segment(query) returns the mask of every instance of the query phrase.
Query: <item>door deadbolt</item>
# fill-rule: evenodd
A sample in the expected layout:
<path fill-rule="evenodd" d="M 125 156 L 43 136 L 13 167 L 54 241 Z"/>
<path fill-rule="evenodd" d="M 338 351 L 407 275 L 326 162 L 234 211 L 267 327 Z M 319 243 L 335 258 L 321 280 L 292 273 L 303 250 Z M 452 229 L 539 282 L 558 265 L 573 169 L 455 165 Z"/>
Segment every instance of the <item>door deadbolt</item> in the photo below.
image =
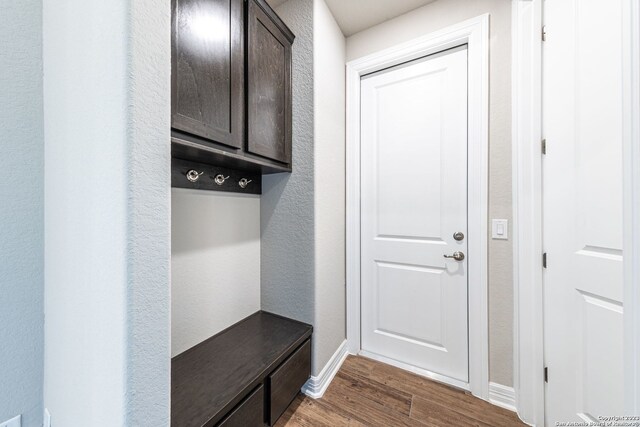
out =
<path fill-rule="evenodd" d="M 463 232 L 458 231 L 453 234 L 453 238 L 457 241 L 462 241 L 464 238 L 465 237 Z"/>
<path fill-rule="evenodd" d="M 456 260 L 457 261 L 463 261 L 465 258 L 465 256 L 463 252 L 457 251 L 450 255 L 444 255 L 445 258 L 452 258 Z"/>

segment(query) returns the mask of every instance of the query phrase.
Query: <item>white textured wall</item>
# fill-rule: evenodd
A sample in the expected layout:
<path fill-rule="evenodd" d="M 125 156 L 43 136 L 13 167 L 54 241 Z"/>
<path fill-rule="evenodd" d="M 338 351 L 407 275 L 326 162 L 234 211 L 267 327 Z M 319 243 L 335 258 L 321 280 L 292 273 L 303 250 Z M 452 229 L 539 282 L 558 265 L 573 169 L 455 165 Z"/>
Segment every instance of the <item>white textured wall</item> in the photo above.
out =
<path fill-rule="evenodd" d="M 346 337 L 345 284 L 346 279 L 345 264 L 345 57 L 346 41 L 324 0 L 314 0 L 313 31 L 314 103 L 314 151 L 315 259 L 315 347 L 316 367 L 323 367 Z"/>
<path fill-rule="evenodd" d="M 511 2 L 507 0 L 438 0 L 430 4 L 356 34 L 347 39 L 347 61 L 352 60 L 426 34 L 484 13 L 490 13 L 490 164 L 489 187 L 489 217 L 511 219 L 511 107 L 510 96 Z M 512 386 L 513 306 L 512 257 L 512 241 L 490 240 L 489 245 L 489 309 L 490 331 L 490 381 Z"/>
<path fill-rule="evenodd" d="M 261 302 L 263 309 L 310 323 L 314 325 L 312 364 L 312 375 L 318 375 L 345 338 L 345 73 L 345 39 L 323 0 L 288 0 L 277 8 L 278 14 L 296 35 L 293 50 L 293 173 L 268 176 L 264 178 L 261 214 L 262 242 L 261 262 L 262 280 Z"/>
<path fill-rule="evenodd" d="M 21 413 L 23 427 L 40 426 L 42 421 L 42 397 L 44 334 L 43 302 L 44 298 L 43 259 L 44 207 L 44 183 L 42 175 L 44 164 L 42 93 L 42 4 L 40 0 L 27 0 L 21 1 L 1 0 L 2 19 L 0 34 L 0 201 L 0 284 L 0 423 Z"/>
<path fill-rule="evenodd" d="M 171 318 L 172 357 L 208 338 L 260 309 L 260 197 L 256 195 L 246 195 L 174 188 L 172 192 L 172 250 L 171 273 L 172 277 Z"/>
<path fill-rule="evenodd" d="M 170 360 L 169 306 L 170 222 L 169 114 L 170 104 L 170 8 L 166 1 L 108 2 L 94 0 L 44 1 L 43 16 L 45 175 L 45 358 L 44 404 L 51 412 L 53 426 L 169 426 Z"/>
<path fill-rule="evenodd" d="M 170 213 L 170 70 L 171 47 L 170 30 L 171 11 L 169 2 L 162 0 L 137 0 L 127 2 L 128 10 L 124 18 L 127 25 L 127 118 L 126 167 L 124 174 L 127 179 L 127 293 L 126 414 L 128 426 L 152 427 L 168 426 L 170 419 L 170 241 L 171 224 Z M 99 48 L 95 55 L 101 55 Z M 104 120 L 102 113 L 97 116 Z"/>
<path fill-rule="evenodd" d="M 264 176 L 261 204 L 261 299 L 262 309 L 312 324 L 314 320 L 315 245 L 314 218 L 313 76 L 313 0 L 289 0 L 276 9 L 278 14 L 294 33 L 296 37 L 293 47 L 292 61 L 293 151 L 293 172 Z"/>

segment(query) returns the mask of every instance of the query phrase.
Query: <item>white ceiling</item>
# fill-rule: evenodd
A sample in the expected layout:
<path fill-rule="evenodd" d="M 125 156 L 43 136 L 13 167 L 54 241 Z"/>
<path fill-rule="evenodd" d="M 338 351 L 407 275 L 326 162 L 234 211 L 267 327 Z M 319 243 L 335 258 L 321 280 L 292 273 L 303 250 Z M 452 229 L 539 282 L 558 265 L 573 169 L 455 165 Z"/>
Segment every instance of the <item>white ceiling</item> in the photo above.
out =
<path fill-rule="evenodd" d="M 432 2 L 436 0 L 325 0 L 345 36 L 349 36 L 415 9 Z M 267 0 L 272 7 L 276 7 L 288 0 Z"/>

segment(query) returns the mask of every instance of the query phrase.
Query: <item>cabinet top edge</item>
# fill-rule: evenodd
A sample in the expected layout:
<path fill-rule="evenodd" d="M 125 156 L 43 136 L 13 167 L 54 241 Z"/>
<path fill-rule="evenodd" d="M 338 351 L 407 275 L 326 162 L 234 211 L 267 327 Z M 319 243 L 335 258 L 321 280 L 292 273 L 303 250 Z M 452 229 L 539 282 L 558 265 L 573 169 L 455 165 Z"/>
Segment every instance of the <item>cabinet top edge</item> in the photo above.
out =
<path fill-rule="evenodd" d="M 283 33 L 290 43 L 294 43 L 295 35 L 284 22 L 270 5 L 264 0 L 253 0 L 273 21 L 276 25 Z"/>

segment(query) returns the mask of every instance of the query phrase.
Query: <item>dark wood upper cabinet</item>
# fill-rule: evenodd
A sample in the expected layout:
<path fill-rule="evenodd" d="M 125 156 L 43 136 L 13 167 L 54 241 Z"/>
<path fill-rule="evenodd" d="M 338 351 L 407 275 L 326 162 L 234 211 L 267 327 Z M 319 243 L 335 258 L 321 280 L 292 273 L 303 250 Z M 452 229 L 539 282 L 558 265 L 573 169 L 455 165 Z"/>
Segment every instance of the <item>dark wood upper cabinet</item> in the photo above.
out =
<path fill-rule="evenodd" d="M 172 0 L 172 155 L 177 158 L 232 168 L 272 173 L 291 171 L 291 49 L 294 36 L 265 0 Z"/>
<path fill-rule="evenodd" d="M 244 132 L 244 33 L 243 0 L 173 0 L 172 43 L 172 128 L 229 146 L 239 148 L 243 146 Z"/>
<path fill-rule="evenodd" d="M 249 0 L 248 19 L 248 81 L 247 106 L 248 134 L 247 151 L 284 163 L 291 163 L 291 48 L 293 37 L 289 30 L 278 26 L 278 21 L 263 8 L 263 1 Z"/>

